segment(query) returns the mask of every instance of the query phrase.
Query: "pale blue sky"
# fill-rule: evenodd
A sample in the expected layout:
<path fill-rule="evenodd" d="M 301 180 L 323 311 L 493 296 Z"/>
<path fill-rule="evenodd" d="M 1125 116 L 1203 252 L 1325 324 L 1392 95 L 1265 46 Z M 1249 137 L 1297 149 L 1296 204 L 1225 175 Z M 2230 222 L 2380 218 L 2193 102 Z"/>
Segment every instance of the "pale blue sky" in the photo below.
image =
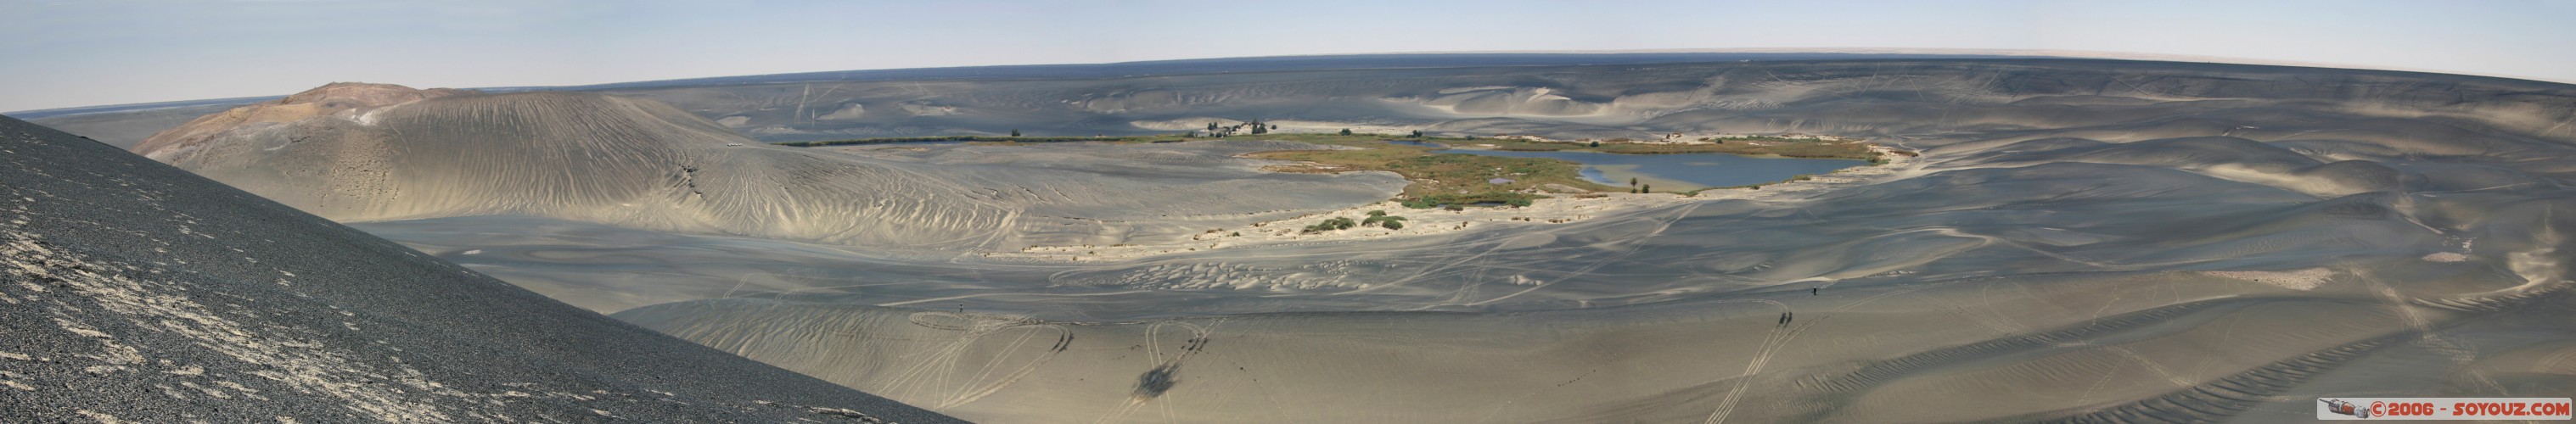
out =
<path fill-rule="evenodd" d="M 1231 2 L 1133 1 L 701 1 L 511 0 L 503 1 L 289 0 L 246 1 L 116 0 L 0 0 L 0 111 L 291 93 L 332 81 L 388 82 L 423 87 L 566 85 L 696 77 L 837 70 L 1010 64 L 1085 63 L 1194 58 L 1379 52 L 1780 48 L 1924 48 L 2072 50 L 2227 57 L 2576 81 L 2576 2 L 2562 1 L 1911 1 L 1299 1 Z"/>

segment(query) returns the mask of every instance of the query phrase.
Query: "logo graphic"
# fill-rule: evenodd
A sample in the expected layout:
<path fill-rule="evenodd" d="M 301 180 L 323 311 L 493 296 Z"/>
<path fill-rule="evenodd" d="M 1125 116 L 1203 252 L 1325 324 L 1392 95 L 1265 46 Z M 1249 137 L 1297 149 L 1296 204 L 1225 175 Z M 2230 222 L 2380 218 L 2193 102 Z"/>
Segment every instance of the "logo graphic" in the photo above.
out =
<path fill-rule="evenodd" d="M 2325 409 L 2326 412 L 2356 417 L 2357 418 L 2370 418 L 2370 409 L 2359 407 L 2352 403 L 2343 401 L 2338 399 L 2319 399 Z"/>
<path fill-rule="evenodd" d="M 2570 398 L 2317 398 L 2319 405 L 2315 418 L 2322 420 L 2383 420 L 2394 419 L 2411 421 L 2428 420 L 2570 420 Z"/>

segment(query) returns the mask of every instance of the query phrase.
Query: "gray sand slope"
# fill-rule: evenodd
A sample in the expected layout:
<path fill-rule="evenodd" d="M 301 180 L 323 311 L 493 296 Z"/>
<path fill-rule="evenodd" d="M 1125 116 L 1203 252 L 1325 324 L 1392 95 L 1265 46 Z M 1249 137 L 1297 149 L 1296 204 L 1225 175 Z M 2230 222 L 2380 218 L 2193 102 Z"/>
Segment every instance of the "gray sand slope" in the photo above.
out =
<path fill-rule="evenodd" d="M 2312 417 L 2317 396 L 2561 396 L 2576 389 L 2576 310 L 2569 275 L 2576 189 L 2576 86 L 2504 79 L 2357 70 L 2086 60 L 1859 60 L 1548 66 L 1478 66 L 1019 79 L 803 82 L 609 88 L 617 97 L 484 95 L 435 98 L 491 107 L 396 107 L 351 134 L 555 134 L 568 141 L 599 128 L 678 128 L 719 138 L 718 124 L 765 139 L 966 132 L 1113 133 L 1167 131 L 1217 118 L 1262 118 L 1315 130 L 1376 126 L 1462 134 L 1533 133 L 1577 137 L 1639 137 L 1674 132 L 1801 132 L 1863 137 L 1924 152 L 1911 165 L 1836 185 L 1724 201 L 1690 202 L 1566 223 L 1477 222 L 1472 230 L 1404 239 L 1266 245 L 1101 263 L 1022 263 L 963 254 L 1010 243 L 938 245 L 897 232 L 883 244 L 820 245 L 722 236 L 748 234 L 554 212 L 373 222 L 366 228 L 626 320 L 747 357 L 956 416 L 986 421 L 1465 422 L 1634 421 L 2274 421 Z M 1147 225 L 1177 211 L 1211 225 L 1270 211 L 1241 205 L 1262 196 L 1161 195 L 1171 188 L 1262 177 L 1214 146 L 1086 147 L 931 146 L 897 151 L 802 150 L 795 153 L 830 166 L 917 170 L 986 197 L 942 197 L 892 189 L 835 196 L 1048 213 L 1034 225 L 966 224 L 1029 241 L 1121 240 L 1135 233 L 1187 234 L 1189 227 Z M 586 104 L 671 105 L 644 126 L 581 127 L 599 114 L 547 119 L 551 98 Z M 198 172 L 317 172 L 304 153 L 244 153 Z M 998 195 L 1022 186 L 1084 191 L 1124 203 L 1042 202 Z M 571 154 L 481 171 L 524 179 L 594 160 Z M 266 136 L 244 126 L 236 152 L 291 152 L 316 139 Z M 747 188 L 744 205 L 791 205 L 775 198 Z M 923 226 L 981 215 L 927 214 Z M 1295 196 L 1330 182 L 1262 191 Z M 1113 191 L 1108 187 L 1156 181 L 1154 190 Z"/>
<path fill-rule="evenodd" d="M 345 222 L 490 215 L 540 216 L 653 230 L 933 251 L 1011 249 L 1041 243 L 1057 244 L 1143 235 L 1182 236 L 1206 225 L 1238 224 L 1295 209 L 1340 207 L 1385 199 L 1403 183 L 1389 175 L 1288 175 L 1253 172 L 1247 161 L 1226 158 L 1224 153 L 1128 149 L 1128 156 L 1150 157 L 1164 165 L 1200 164 L 1233 169 L 1177 172 L 1077 172 L 1052 169 L 1087 162 L 1082 157 L 1059 157 L 1048 167 L 988 165 L 976 157 L 897 160 L 768 146 L 658 102 L 591 93 L 551 92 L 487 94 L 336 83 L 282 100 L 239 108 L 160 133 L 134 148 L 139 153 L 324 217 Z M 1236 152 L 1310 147 L 1255 144 L 1234 147 Z"/>
<path fill-rule="evenodd" d="M 674 339 L 572 307 L 310 215 L 104 145 L 13 119 L 0 121 L 0 257 L 0 383 L 0 421 L 271 422 L 355 422 L 538 421 L 949 422 L 950 418 Z"/>
<path fill-rule="evenodd" d="M 2076 62 L 1731 64 L 1609 69 L 1415 70 L 1444 76 L 1368 79 L 1312 75 L 1207 76 L 1283 80 L 1259 86 L 1297 97 L 1294 86 L 1422 85 L 1411 93 L 1507 91 L 1547 83 L 1553 92 L 1705 92 L 1709 97 L 1619 120 L 1658 131 L 1800 131 L 1867 136 L 1925 151 L 1921 165 L 1883 181 L 1760 200 L 1699 203 L 1565 225 L 1511 224 L 1440 239 L 1275 247 L 1173 256 L 1021 274 L 985 273 L 981 299 L 1020 295 L 1020 302 L 976 302 L 968 313 L 869 305 L 933 306 L 884 288 L 762 293 L 633 308 L 615 316 L 737 353 L 968 418 L 990 420 L 1446 422 L 1654 421 L 2272 421 L 2312 417 L 2317 396 L 2553 396 L 2576 389 L 2576 309 L 2567 289 L 2576 205 L 2576 87 L 2488 78 L 2291 68 Z M 1479 112 L 1514 122 L 1571 123 L 1573 110 L 1508 106 Z M 1285 113 L 1345 113 L 1351 109 L 1289 102 Z M 1615 112 L 1641 104 L 1602 94 L 1594 103 Z M 1098 82 L 1048 80 L 1015 87 L 1037 90 Z M 903 359 L 854 363 L 848 356 Z"/>
<path fill-rule="evenodd" d="M 1432 55 L 1398 54 L 1198 59 L 1095 64 L 999 66 L 842 71 L 721 77 L 601 84 L 588 86 L 485 88 L 495 92 L 536 91 L 579 91 L 818 82 L 1006 80 L 1119 78 L 1144 76 L 1388 68 L 1643 64 L 1796 60 L 2024 58 L 2031 56 L 1934 53 L 1894 53 L 1678 52 L 1668 53 L 1527 54 L 1507 53 L 1443 54 Z M 276 99 L 272 96 L 100 106 L 13 112 L 9 115 L 123 148 L 132 146 L 157 133 L 204 115 L 238 106 Z M 786 107 L 796 115 L 808 115 L 803 108 L 820 108 L 810 115 L 846 119 L 864 114 L 867 105 L 852 108 L 828 89 L 822 92 L 802 92 L 795 104 L 784 98 L 761 99 L 771 107 Z M 783 132 L 785 138 L 800 140 L 841 130 L 823 127 L 811 135 L 805 127 Z M 736 114 L 709 116 L 714 120 Z M 859 131 L 904 130 L 885 128 Z"/>
<path fill-rule="evenodd" d="M 1015 128 L 1042 136 L 1172 132 L 1198 127 L 1213 118 L 1270 120 L 1296 130 L 1329 131 L 1345 126 L 1399 126 L 1449 134 L 1548 134 L 1573 137 L 1652 137 L 1669 131 L 1822 133 L 1853 136 L 2059 128 L 2127 124 L 2138 130 L 2191 128 L 2187 135 L 2221 135 L 2227 128 L 2199 128 L 2230 120 L 2293 121 L 2292 111 L 2312 109 L 2402 119 L 2398 111 L 2439 111 L 2421 120 L 2457 120 L 2564 137 L 2576 128 L 2554 127 L 2567 111 L 2529 102 L 2559 84 L 2491 78 L 2381 71 L 2132 61 L 1999 59 L 1938 60 L 1775 61 L 1577 66 L 1475 66 L 1322 70 L 1014 80 L 821 81 L 602 89 L 598 92 L 658 100 L 731 126 L 755 138 L 774 141 L 943 134 L 999 134 Z M 2205 111 L 2271 109 L 2272 115 L 2209 115 Z"/>

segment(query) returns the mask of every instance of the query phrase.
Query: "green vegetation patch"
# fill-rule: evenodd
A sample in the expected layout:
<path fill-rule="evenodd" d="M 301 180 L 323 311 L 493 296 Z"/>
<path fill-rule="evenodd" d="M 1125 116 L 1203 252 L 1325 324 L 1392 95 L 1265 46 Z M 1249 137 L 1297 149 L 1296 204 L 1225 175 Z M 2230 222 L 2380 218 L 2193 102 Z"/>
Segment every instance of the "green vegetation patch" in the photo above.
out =
<path fill-rule="evenodd" d="M 1355 134 L 1265 134 L 1258 139 L 1292 141 L 1358 147 L 1354 150 L 1284 151 L 1254 153 L 1250 157 L 1308 162 L 1314 165 L 1273 168 L 1290 172 L 1342 172 L 1371 170 L 1396 172 L 1413 181 L 1399 199 L 1409 208 L 1492 205 L 1526 206 L 1545 195 L 1532 193 L 1550 184 L 1604 193 L 1635 189 L 1597 184 L 1581 176 L 1579 163 L 1548 158 L 1520 158 L 1438 152 L 1443 148 L 1385 143 L 1389 140 L 1411 140 L 1453 145 L 1490 145 L 1494 151 L 1585 151 L 1620 154 L 1722 153 L 1743 155 L 1868 160 L 1872 165 L 1886 163 L 1866 142 L 1829 139 L 1757 136 L 1711 139 L 1709 144 L 1645 144 L 1617 138 L 1603 142 L 1559 143 L 1506 138 L 1450 137 L 1417 137 L 1401 135 Z"/>
<path fill-rule="evenodd" d="M 1280 172 L 1332 173 L 1356 171 L 1391 171 L 1412 181 L 1398 198 L 1405 206 L 1418 209 L 1465 206 L 1528 206 L 1552 185 L 1598 192 L 1618 192 L 1634 188 L 1597 184 L 1581 176 L 1579 163 L 1549 158 L 1522 158 L 1438 152 L 1446 147 L 1394 144 L 1386 141 L 1417 141 L 1448 145 L 1490 145 L 1494 151 L 1584 151 L 1620 154 L 1660 154 L 1721 153 L 1742 155 L 1865 160 L 1874 165 L 1887 162 L 1865 142 L 1825 138 L 1750 136 L 1702 139 L 1707 144 L 1651 144 L 1622 139 L 1576 142 L 1545 142 L 1511 138 L 1422 136 L 1418 135 L 1355 133 L 1345 130 L 1335 133 L 1266 133 L 1220 137 L 1193 137 L 1183 134 L 1102 137 L 966 136 L 908 137 L 773 143 L 778 145 L 804 147 L 962 141 L 983 144 L 1017 144 L 1065 142 L 1164 143 L 1232 138 L 1255 140 L 1287 141 L 1353 147 L 1346 150 L 1294 150 L 1251 153 L 1247 157 L 1302 162 L 1306 164 L 1271 167 Z M 1723 188 L 1759 188 L 1755 185 Z M 1911 156 L 1913 152 L 1901 151 L 1896 154 Z"/>
<path fill-rule="evenodd" d="M 1317 224 L 1310 225 L 1304 228 L 1302 232 L 1312 233 L 1317 232 L 1341 230 L 1347 229 L 1355 227 L 1357 223 L 1349 218 L 1345 217 L 1334 217 L 1326 220 Z"/>
<path fill-rule="evenodd" d="M 1412 181 L 1400 197 L 1409 208 L 1428 208 L 1449 205 L 1529 205 L 1532 200 L 1546 196 L 1531 193 L 1551 184 L 1591 191 L 1613 191 L 1617 188 L 1591 182 L 1580 175 L 1580 163 L 1548 158 L 1522 158 L 1434 152 L 1438 148 L 1382 143 L 1395 137 L 1375 136 L 1360 142 L 1336 135 L 1288 140 L 1361 147 L 1353 150 L 1307 150 L 1260 152 L 1248 156 L 1259 158 L 1307 162 L 1312 164 L 1278 167 L 1272 169 L 1290 172 L 1310 172 L 1387 171 L 1397 173 Z M 1285 137 L 1265 137 L 1262 139 L 1289 139 Z"/>
<path fill-rule="evenodd" d="M 1303 228 L 1301 232 L 1310 233 L 1344 230 L 1356 227 L 1380 227 L 1392 230 L 1402 229 L 1407 218 L 1401 216 L 1389 215 L 1383 211 L 1371 211 L 1365 219 L 1356 221 L 1346 217 L 1335 217 L 1326 219 L 1316 224 L 1309 225 Z"/>
<path fill-rule="evenodd" d="M 1407 220 L 1405 217 L 1392 215 L 1385 215 L 1381 212 L 1373 212 L 1373 215 L 1361 221 L 1361 226 L 1377 226 L 1393 230 L 1403 228 L 1403 222 Z"/>

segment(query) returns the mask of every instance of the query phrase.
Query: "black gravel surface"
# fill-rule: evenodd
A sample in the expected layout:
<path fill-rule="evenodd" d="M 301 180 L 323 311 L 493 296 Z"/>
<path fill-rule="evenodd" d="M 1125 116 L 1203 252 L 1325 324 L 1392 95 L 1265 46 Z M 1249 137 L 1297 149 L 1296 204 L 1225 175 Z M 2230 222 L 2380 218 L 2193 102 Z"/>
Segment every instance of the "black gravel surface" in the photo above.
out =
<path fill-rule="evenodd" d="M 100 143 L 14 119 L 0 117 L 0 422 L 612 422 L 956 422 L 948 417 L 659 334 L 561 303 L 413 250 Z"/>

